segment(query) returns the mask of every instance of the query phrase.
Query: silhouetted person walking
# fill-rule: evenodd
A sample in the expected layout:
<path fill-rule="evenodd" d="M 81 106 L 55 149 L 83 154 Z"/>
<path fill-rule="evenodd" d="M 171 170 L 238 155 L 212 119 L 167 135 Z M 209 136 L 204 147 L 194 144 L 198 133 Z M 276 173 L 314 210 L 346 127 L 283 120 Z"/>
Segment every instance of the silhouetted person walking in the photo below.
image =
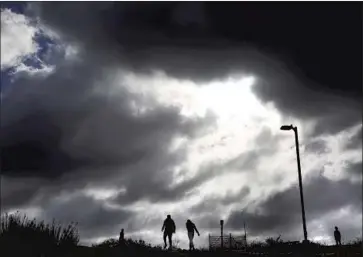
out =
<path fill-rule="evenodd" d="M 336 245 L 341 245 L 341 235 L 340 231 L 339 231 L 337 226 L 335 226 L 334 236 L 336 243 Z"/>
<path fill-rule="evenodd" d="M 126 243 L 124 239 L 124 229 L 122 228 L 119 235 L 119 245 L 122 249 L 126 244 Z"/>
<path fill-rule="evenodd" d="M 164 231 L 163 240 L 164 238 L 164 250 L 167 246 L 166 239 L 166 237 L 168 237 L 169 245 L 169 249 L 172 249 L 172 234 L 175 233 L 176 229 L 176 228 L 175 224 L 170 215 L 167 215 L 167 217 L 164 221 L 161 231 Z"/>
<path fill-rule="evenodd" d="M 122 228 L 120 232 L 119 239 L 119 240 L 120 245 L 123 241 L 124 243 L 124 229 Z"/>
<path fill-rule="evenodd" d="M 186 223 L 187 233 L 188 231 L 189 245 L 189 250 L 194 250 L 194 248 L 195 250 L 193 241 L 194 235 L 194 231 L 196 231 L 198 235 L 199 236 L 200 236 L 199 232 L 196 227 L 194 223 L 188 219 Z"/>

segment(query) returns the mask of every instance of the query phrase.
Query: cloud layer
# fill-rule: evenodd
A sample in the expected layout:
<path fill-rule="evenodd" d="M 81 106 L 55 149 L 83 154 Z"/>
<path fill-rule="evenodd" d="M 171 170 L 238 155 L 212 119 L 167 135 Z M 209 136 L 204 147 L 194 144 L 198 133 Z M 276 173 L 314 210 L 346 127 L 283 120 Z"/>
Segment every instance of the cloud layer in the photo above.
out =
<path fill-rule="evenodd" d="M 330 90 L 318 79 L 303 75 L 287 54 L 269 53 L 253 40 L 255 34 L 246 27 L 243 31 L 251 37 L 246 45 L 226 24 L 216 24 L 218 13 L 213 5 L 193 3 L 115 3 L 69 4 L 65 3 L 31 3 L 27 15 L 35 15 L 37 23 L 29 23 L 26 16 L 7 10 L 2 10 L 2 32 L 10 55 L 4 59 L 4 67 L 34 66 L 36 57 L 55 68 L 42 75 L 35 75 L 27 70 L 6 74 L 13 79 L 2 93 L 1 137 L 2 145 L 2 210 L 39 208 L 39 217 L 49 220 L 54 217 L 63 221 L 78 221 L 83 242 L 116 235 L 122 226 L 133 237 L 143 236 L 156 244 L 160 240 L 151 236 L 157 233 L 166 214 L 171 213 L 177 223 L 179 237 L 185 244 L 184 225 L 186 218 L 193 219 L 204 235 L 218 230 L 218 221 L 224 218 L 228 229 L 240 234 L 245 220 L 251 237 L 283 234 L 286 239 L 300 239 L 300 210 L 296 182 L 296 162 L 293 135 L 278 130 L 282 123 L 293 123 L 299 127 L 307 218 L 311 237 L 323 236 L 329 238 L 331 227 L 340 222 L 347 240 L 360 234 L 359 225 L 343 222 L 345 215 L 352 215 L 352 220 L 361 217 L 361 104 L 355 79 L 345 91 L 337 86 Z M 36 54 L 33 61 L 25 62 L 23 57 Z M 38 28 L 42 28 L 42 36 L 34 37 Z M 13 44 L 21 36 L 22 46 Z M 344 7 L 341 13 L 349 13 L 350 8 Z M 15 24 L 9 17 L 20 19 Z M 225 28 L 226 35 L 221 34 L 221 28 Z M 49 51 L 38 52 L 46 46 Z M 206 244 L 203 238 L 196 243 Z"/>

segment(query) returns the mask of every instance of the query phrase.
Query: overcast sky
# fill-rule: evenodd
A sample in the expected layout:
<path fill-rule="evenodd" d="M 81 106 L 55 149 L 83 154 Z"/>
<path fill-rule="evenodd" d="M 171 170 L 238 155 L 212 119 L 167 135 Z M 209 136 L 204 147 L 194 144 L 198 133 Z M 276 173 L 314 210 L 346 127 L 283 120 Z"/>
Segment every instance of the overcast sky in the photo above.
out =
<path fill-rule="evenodd" d="M 142 238 L 153 244 L 162 244 L 161 225 L 168 213 L 174 218 L 181 247 L 187 247 L 185 223 L 188 218 L 194 221 L 201 233 L 195 245 L 207 246 L 208 233 L 219 234 L 219 219 L 225 219 L 225 233 L 242 234 L 245 221 L 249 240 L 280 236 L 284 240 L 303 240 L 294 136 L 292 131 L 280 131 L 280 125 L 293 124 L 298 126 L 308 234 L 310 240 L 331 243 L 334 226 L 339 226 L 344 243 L 362 236 L 362 84 L 361 76 L 362 38 L 362 9 L 354 3 L 292 4 L 167 2 L 153 3 L 98 2 L 90 3 L 39 3 L 29 4 L 1 4 L 1 173 L 1 212 L 23 211 L 29 215 L 50 221 L 54 218 L 64 223 L 77 221 L 82 243 L 87 244 L 117 236 L 121 228 L 125 228 L 125 237 Z"/>

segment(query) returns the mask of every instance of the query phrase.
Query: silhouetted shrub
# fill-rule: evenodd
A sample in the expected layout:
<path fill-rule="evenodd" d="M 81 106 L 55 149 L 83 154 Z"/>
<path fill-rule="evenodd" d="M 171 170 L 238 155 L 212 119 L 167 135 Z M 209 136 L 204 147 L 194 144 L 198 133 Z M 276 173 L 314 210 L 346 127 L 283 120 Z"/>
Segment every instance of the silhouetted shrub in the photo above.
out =
<path fill-rule="evenodd" d="M 355 246 L 362 246 L 362 238 L 357 237 L 357 238 L 353 240 L 350 242 L 348 242 L 348 245 Z"/>
<path fill-rule="evenodd" d="M 119 244 L 118 240 L 114 239 L 108 239 L 98 244 L 93 244 L 92 247 L 103 248 L 113 248 L 119 246 Z"/>
<path fill-rule="evenodd" d="M 6 250 L 13 252 L 18 251 L 28 252 L 27 257 L 34 253 L 35 254 L 49 252 L 56 247 L 60 249 L 71 248 L 69 247 L 77 246 L 79 242 L 79 236 L 76 228 L 76 224 L 72 223 L 65 227 L 58 224 L 53 220 L 52 224 L 45 224 L 43 220 L 39 222 L 35 219 L 30 219 L 25 215 L 21 216 L 19 212 L 14 213 L 16 214 L 10 214 L 6 213 L 1 216 L 0 239 L 0 248 Z"/>
<path fill-rule="evenodd" d="M 280 236 L 276 238 L 276 239 L 272 237 L 270 237 L 265 240 L 265 244 L 269 247 L 278 245 L 283 243 L 283 242 L 280 238 Z"/>

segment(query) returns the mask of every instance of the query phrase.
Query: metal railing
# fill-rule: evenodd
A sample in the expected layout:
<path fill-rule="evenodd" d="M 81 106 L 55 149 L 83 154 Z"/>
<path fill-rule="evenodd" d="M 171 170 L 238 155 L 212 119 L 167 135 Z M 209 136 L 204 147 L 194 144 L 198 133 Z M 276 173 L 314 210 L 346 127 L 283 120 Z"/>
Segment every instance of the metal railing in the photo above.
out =
<path fill-rule="evenodd" d="M 209 235 L 209 249 L 221 249 L 219 248 L 234 250 L 245 250 L 247 245 L 246 239 L 245 236 L 232 236 L 232 234 L 228 234 L 230 235 L 216 236 Z"/>

